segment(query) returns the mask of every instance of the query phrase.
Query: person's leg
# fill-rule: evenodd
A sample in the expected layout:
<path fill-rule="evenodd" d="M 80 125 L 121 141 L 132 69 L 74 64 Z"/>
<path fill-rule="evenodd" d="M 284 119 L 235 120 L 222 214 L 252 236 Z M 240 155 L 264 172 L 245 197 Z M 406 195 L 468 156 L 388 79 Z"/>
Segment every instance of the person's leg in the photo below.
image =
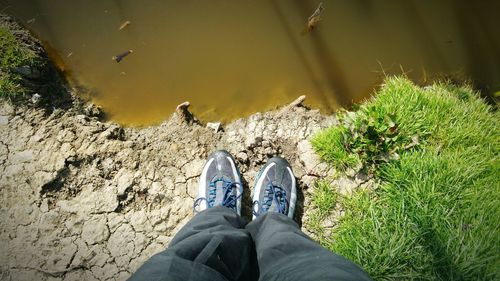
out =
<path fill-rule="evenodd" d="M 256 266 L 255 251 L 254 245 L 250 235 L 244 228 L 245 222 L 240 216 L 242 188 L 240 175 L 233 157 L 226 151 L 215 151 L 207 160 L 200 177 L 198 196 L 194 203 L 194 209 L 199 212 L 189 223 L 180 230 L 166 250 L 154 256 L 148 261 L 134 274 L 130 280 L 215 280 L 253 280 Z"/>
<path fill-rule="evenodd" d="M 295 178 L 288 162 L 284 158 L 276 157 L 269 160 L 257 177 L 254 188 L 253 204 L 254 220 L 245 227 L 251 234 L 255 244 L 258 264 L 260 273 L 260 280 L 370 280 L 369 276 L 361 269 L 348 260 L 325 249 L 313 241 L 299 229 L 298 225 L 292 220 L 294 212 L 296 197 L 296 187 Z"/>
<path fill-rule="evenodd" d="M 318 281 L 323 280 L 371 280 L 369 276 L 360 268 L 348 260 L 325 249 L 305 235 L 293 220 L 282 214 L 275 212 L 268 212 L 249 223 L 246 227 L 254 239 L 260 273 L 260 280 L 314 280 Z"/>
<path fill-rule="evenodd" d="M 244 228 L 246 222 L 232 210 L 221 206 L 217 206 L 204 211 L 198 214 L 177 233 L 166 250 L 154 256 L 145 263 L 129 280 L 247 280 L 251 280 L 255 256 L 253 242 L 249 234 Z"/>

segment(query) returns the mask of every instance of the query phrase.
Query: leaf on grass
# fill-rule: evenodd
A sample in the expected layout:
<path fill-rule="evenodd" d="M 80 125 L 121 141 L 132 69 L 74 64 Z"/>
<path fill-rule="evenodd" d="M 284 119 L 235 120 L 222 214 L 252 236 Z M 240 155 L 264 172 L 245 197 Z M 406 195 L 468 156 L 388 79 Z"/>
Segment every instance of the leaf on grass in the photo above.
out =
<path fill-rule="evenodd" d="M 408 149 L 412 147 L 418 146 L 420 144 L 419 137 L 418 135 L 415 135 L 411 137 L 412 141 L 412 142 L 404 147 L 404 149 Z"/>

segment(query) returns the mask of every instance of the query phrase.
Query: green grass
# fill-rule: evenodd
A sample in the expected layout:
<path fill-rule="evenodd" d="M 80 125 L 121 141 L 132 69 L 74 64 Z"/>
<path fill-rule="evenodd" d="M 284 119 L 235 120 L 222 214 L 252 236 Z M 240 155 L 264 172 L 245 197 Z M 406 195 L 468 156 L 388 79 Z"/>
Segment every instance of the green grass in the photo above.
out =
<path fill-rule="evenodd" d="M 21 84 L 21 76 L 15 72 L 15 68 L 22 66 L 34 66 L 37 62 L 37 57 L 35 52 L 22 44 L 9 30 L 4 27 L 0 26 L 0 98 L 4 98 L 11 99 L 26 93 L 26 89 Z"/>
<path fill-rule="evenodd" d="M 359 191 L 348 197 L 336 198 L 346 213 L 329 238 L 322 238 L 323 244 L 331 250 L 352 260 L 361 266 L 376 280 L 500 280 L 500 163 L 498 157 L 500 136 L 498 112 L 482 101 L 470 88 L 441 83 L 425 88 L 418 87 L 406 79 L 396 77 L 387 79 L 375 97 L 358 107 L 354 113 L 343 112 L 340 116 L 341 125 L 319 133 L 312 140 L 313 146 L 322 159 L 341 169 L 357 166 L 374 175 L 381 183 L 374 191 Z M 332 193 L 327 188 L 316 189 L 313 199 L 314 210 L 311 221 L 319 229 L 321 217 L 317 210 L 321 209 L 323 213 L 329 208 L 335 208 L 335 204 L 319 199 Z"/>
<path fill-rule="evenodd" d="M 317 181 L 314 185 L 314 192 L 312 196 L 312 202 L 314 202 L 314 210 L 308 219 L 307 224 L 307 228 L 312 232 L 316 234 L 316 239 L 320 244 L 324 246 L 328 246 L 331 242 L 330 238 L 325 233 L 323 224 L 325 220 L 329 217 L 333 208 L 338 202 L 339 195 L 335 190 L 331 188 L 330 184 L 326 181 Z"/>

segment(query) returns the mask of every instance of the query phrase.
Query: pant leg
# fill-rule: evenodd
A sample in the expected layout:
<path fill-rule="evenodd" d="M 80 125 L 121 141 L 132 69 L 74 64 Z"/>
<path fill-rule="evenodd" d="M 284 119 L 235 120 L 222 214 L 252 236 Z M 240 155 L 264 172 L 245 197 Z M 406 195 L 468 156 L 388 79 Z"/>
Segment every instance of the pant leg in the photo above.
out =
<path fill-rule="evenodd" d="M 233 280 L 252 280 L 252 270 L 255 266 L 255 255 L 254 244 L 249 233 L 244 228 L 246 222 L 232 210 L 221 206 L 212 208 L 199 213 L 178 232 L 166 250 L 150 258 L 129 280 L 196 280 L 208 280 L 212 281 Z"/>
<path fill-rule="evenodd" d="M 258 264 L 260 272 L 260 280 L 265 281 L 274 280 L 371 280 L 369 276 L 360 268 L 348 260 L 325 249 L 305 235 L 293 220 L 282 214 L 270 212 L 261 216 L 247 225 L 246 228 L 252 236 L 255 242 Z"/>

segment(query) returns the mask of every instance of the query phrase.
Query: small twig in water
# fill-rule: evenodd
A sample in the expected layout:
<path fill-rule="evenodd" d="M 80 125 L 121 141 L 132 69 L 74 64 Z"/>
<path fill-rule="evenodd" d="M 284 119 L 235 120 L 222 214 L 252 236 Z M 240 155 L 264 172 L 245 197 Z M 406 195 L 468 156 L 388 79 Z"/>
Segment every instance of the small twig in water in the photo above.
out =
<path fill-rule="evenodd" d="M 295 107 L 302 105 L 306 97 L 306 95 L 302 95 L 293 101 L 282 109 L 281 109 L 279 113 L 283 113 L 286 112 Z"/>

